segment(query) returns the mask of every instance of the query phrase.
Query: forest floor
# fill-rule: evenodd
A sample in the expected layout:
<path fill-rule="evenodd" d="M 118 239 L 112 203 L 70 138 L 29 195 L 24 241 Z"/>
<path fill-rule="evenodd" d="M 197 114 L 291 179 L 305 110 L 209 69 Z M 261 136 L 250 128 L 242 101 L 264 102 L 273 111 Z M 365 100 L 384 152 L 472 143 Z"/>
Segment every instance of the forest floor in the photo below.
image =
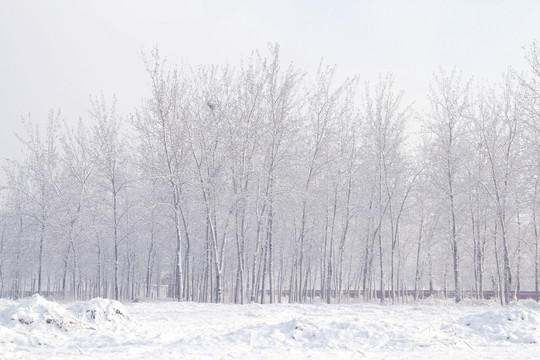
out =
<path fill-rule="evenodd" d="M 424 300 L 420 303 L 403 305 L 357 304 L 334 305 L 318 304 L 227 305 L 217 304 L 179 303 L 171 301 L 146 301 L 122 304 L 114 301 L 98 299 L 70 304 L 60 304 L 36 296 L 19 301 L 0 300 L 0 359 L 244 359 L 491 359 L 534 359 L 540 357 L 540 305 L 530 300 L 502 307 L 493 302 L 465 301 L 461 304 L 438 300 Z"/>

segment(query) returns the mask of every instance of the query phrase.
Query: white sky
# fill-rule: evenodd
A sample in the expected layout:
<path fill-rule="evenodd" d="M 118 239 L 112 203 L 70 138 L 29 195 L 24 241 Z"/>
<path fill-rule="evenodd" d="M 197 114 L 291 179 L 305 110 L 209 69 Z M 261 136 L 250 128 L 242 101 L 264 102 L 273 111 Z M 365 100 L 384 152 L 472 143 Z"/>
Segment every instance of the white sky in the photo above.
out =
<path fill-rule="evenodd" d="M 302 67 L 315 67 L 322 56 L 327 64 L 336 64 L 341 75 L 360 74 L 363 79 L 375 79 L 379 72 L 393 71 L 397 85 L 407 91 L 409 98 L 422 105 L 432 73 L 441 65 L 447 67 L 457 66 L 465 74 L 496 81 L 509 65 L 519 69 L 525 68 L 523 47 L 540 38 L 540 1 L 508 0 L 425 0 L 381 1 L 323 0 L 297 1 L 268 0 L 263 2 L 234 0 L 222 1 L 194 1 L 34 0 L 0 0 L 0 158 L 15 158 L 20 147 L 13 133 L 21 131 L 21 116 L 30 114 L 34 120 L 45 121 L 49 110 L 61 108 L 63 117 L 70 121 L 87 117 L 89 97 L 102 91 L 109 98 L 116 93 L 120 112 L 132 112 L 146 92 L 146 78 L 140 52 L 157 46 L 170 63 L 236 63 L 255 49 L 265 51 L 267 42 L 279 42 L 283 62 L 292 62 Z"/>

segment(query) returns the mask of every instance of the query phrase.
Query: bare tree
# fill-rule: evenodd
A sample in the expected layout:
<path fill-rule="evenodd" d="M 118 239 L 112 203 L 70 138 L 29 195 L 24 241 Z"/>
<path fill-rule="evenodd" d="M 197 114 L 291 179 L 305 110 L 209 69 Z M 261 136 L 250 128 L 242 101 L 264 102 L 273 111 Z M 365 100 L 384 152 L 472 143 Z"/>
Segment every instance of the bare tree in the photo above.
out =
<path fill-rule="evenodd" d="M 16 184 L 16 191 L 22 193 L 28 200 L 29 207 L 25 211 L 36 223 L 38 229 L 37 233 L 38 243 L 37 294 L 42 292 L 43 273 L 47 240 L 50 235 L 53 218 L 56 214 L 58 205 L 56 200 L 58 171 L 58 155 L 56 147 L 56 139 L 59 120 L 59 112 L 55 113 L 51 111 L 48 117 L 48 124 L 45 139 L 41 137 L 39 126 L 29 118 L 23 120 L 26 131 L 26 136 L 17 136 L 27 151 L 25 161 L 18 164 L 22 172 L 29 182 Z M 28 184 L 28 188 L 23 188 L 18 185 Z"/>
<path fill-rule="evenodd" d="M 516 102 L 513 93 L 511 79 L 507 76 L 501 95 L 497 96 L 493 91 L 487 94 L 486 98 L 482 99 L 480 106 L 478 124 L 484 150 L 487 158 L 490 178 L 489 192 L 494 202 L 495 214 L 498 220 L 501 233 L 502 246 L 504 302 L 509 303 L 511 296 L 511 288 L 512 280 L 510 263 L 508 223 L 510 215 L 509 210 L 512 205 L 509 198 L 516 179 L 515 175 L 519 165 L 518 156 L 520 149 L 519 138 L 521 130 L 521 119 L 519 115 L 519 106 Z"/>
<path fill-rule="evenodd" d="M 186 242 L 185 268 L 189 272 L 190 246 L 190 239 L 186 216 L 183 187 L 188 154 L 187 137 L 187 125 L 189 109 L 187 98 L 189 91 L 188 83 L 183 80 L 180 70 L 167 71 L 164 63 L 156 49 L 146 61 L 146 70 L 150 78 L 152 95 L 146 102 L 138 113 L 134 123 L 142 140 L 146 145 L 143 162 L 147 172 L 157 180 L 164 182 L 169 186 L 170 198 L 168 202 L 173 211 L 174 234 L 176 241 L 176 249 L 174 267 L 174 297 L 179 301 L 183 301 L 188 292 L 185 288 L 189 282 L 183 283 L 183 234 Z"/>
<path fill-rule="evenodd" d="M 108 196 L 107 204 L 110 211 L 110 224 L 112 232 L 113 260 L 114 275 L 113 279 L 114 293 L 114 299 L 120 299 L 120 282 L 119 275 L 120 245 L 125 240 L 127 235 L 121 233 L 121 223 L 127 214 L 127 209 L 121 207 L 121 194 L 126 189 L 129 179 L 125 139 L 121 135 L 121 121 L 116 112 L 114 100 L 112 107 L 108 108 L 103 98 L 97 98 L 93 100 L 90 112 L 92 118 L 96 123 L 94 130 L 94 154 L 96 161 L 98 171 L 103 180 L 102 185 Z"/>
<path fill-rule="evenodd" d="M 441 69 L 439 73 L 434 78 L 430 88 L 429 98 L 431 107 L 426 123 L 429 133 L 432 137 L 432 159 L 436 167 L 443 172 L 443 179 L 434 179 L 446 195 L 448 209 L 447 216 L 449 224 L 449 239 L 452 257 L 455 298 L 456 302 L 461 301 L 462 291 L 460 273 L 460 260 L 458 224 L 457 214 L 458 210 L 457 197 L 459 193 L 459 183 L 463 168 L 462 164 L 463 160 L 463 134 L 465 122 L 470 118 L 470 81 L 463 83 L 461 76 L 455 69 L 448 73 Z"/>

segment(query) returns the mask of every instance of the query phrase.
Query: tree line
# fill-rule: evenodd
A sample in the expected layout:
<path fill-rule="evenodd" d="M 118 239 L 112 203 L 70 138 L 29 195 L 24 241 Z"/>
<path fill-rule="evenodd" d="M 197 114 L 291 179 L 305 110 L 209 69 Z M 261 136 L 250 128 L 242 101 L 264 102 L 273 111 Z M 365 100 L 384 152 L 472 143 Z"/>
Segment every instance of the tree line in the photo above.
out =
<path fill-rule="evenodd" d="M 75 300 L 99 296 L 124 300 L 142 297 L 171 297 L 181 301 L 218 302 L 343 302 L 356 292 L 364 301 L 399 302 L 429 294 L 481 298 L 486 290 L 494 291 L 503 304 L 520 297 L 522 289 L 539 292 L 539 239 L 537 217 L 540 153 L 540 57 L 537 42 L 525 50 L 529 68 L 524 73 L 508 70 L 497 85 L 471 80 L 455 69 L 436 71 L 428 90 L 428 109 L 421 111 L 403 101 L 403 91 L 396 90 L 392 74 L 380 75 L 377 83 L 362 82 L 355 76 L 338 82 L 334 68 L 321 64 L 313 73 L 280 62 L 278 45 L 271 45 L 265 57 L 257 52 L 237 66 L 170 67 L 156 49 L 143 59 L 151 93 L 129 116 L 117 113 L 114 99 L 92 98 L 87 116 L 75 125 L 61 120 L 60 112 L 50 112 L 46 129 L 24 117 L 24 134 L 17 135 L 23 148 L 20 160 L 6 160 L 0 211 L 0 296 L 15 298 L 34 293 Z"/>

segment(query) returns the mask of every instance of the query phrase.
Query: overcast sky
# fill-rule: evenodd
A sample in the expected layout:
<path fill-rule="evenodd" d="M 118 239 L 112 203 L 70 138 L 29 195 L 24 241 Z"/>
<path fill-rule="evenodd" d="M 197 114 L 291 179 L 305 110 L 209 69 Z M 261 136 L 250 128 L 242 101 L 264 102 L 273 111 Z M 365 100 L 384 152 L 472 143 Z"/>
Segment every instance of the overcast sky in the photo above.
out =
<path fill-rule="evenodd" d="M 87 117 L 89 96 L 103 92 L 106 97 L 117 96 L 119 109 L 126 113 L 133 111 L 147 91 L 144 69 L 140 54 L 157 46 L 170 63 L 236 63 L 255 49 L 265 50 L 268 42 L 279 42 L 283 61 L 312 68 L 323 58 L 327 64 L 336 64 L 341 76 L 358 74 L 364 79 L 375 79 L 379 72 L 393 71 L 397 85 L 407 91 L 408 99 L 416 99 L 420 106 L 424 101 L 430 79 L 439 66 L 450 67 L 455 66 L 466 74 L 498 82 L 501 73 L 511 66 L 518 69 L 525 68 L 523 47 L 540 38 L 540 1 L 464 0 L 353 1 L 341 0 L 283 1 L 279 0 L 255 1 L 154 1 L 0 0 L 0 158 L 15 157 L 20 148 L 13 134 L 21 131 L 21 117 L 30 114 L 34 120 L 45 121 L 48 110 L 61 108 L 63 117 L 70 120 Z"/>

